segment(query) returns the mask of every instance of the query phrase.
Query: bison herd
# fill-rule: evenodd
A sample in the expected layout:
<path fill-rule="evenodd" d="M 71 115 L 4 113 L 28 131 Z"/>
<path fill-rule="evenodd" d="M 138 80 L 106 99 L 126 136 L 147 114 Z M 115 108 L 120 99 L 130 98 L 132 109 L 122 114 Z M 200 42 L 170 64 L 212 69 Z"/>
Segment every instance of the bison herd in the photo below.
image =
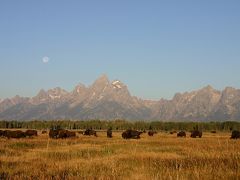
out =
<path fill-rule="evenodd" d="M 127 139 L 132 139 L 130 138 L 135 139 L 139 139 L 141 134 L 144 133 L 139 131 L 133 130 L 127 130 L 122 133 L 122 138 Z"/>
<path fill-rule="evenodd" d="M 19 138 L 30 137 L 37 136 L 37 131 L 35 130 L 28 130 L 24 132 L 25 131 L 15 130 L 11 130 L 13 131 L 7 130 L 0 130 L 0 137 L 5 137 L 9 139 L 12 138 Z"/>
<path fill-rule="evenodd" d="M 60 129 L 52 130 L 52 128 L 49 132 L 49 137 L 55 139 L 61 138 L 62 139 L 74 137 L 76 137 L 76 132 L 69 131 L 67 130 Z"/>
<path fill-rule="evenodd" d="M 15 139 L 21 138 L 37 136 L 38 134 L 37 130 L 28 130 L 24 131 L 18 130 L 0 130 L 0 137 L 5 137 L 9 139 L 12 138 L 17 138 Z M 75 131 L 71 131 L 62 129 L 50 129 L 49 134 L 49 138 L 56 139 L 61 139 L 72 138 L 77 136 Z M 143 133 L 146 133 L 146 131 L 140 131 L 129 129 L 122 133 L 122 138 L 125 139 L 140 139 L 140 135 Z M 81 131 L 77 132 L 80 133 L 86 136 L 93 136 L 97 137 L 97 133 L 95 130 L 91 129 L 86 129 L 85 131 Z M 193 138 L 201 138 L 203 134 L 202 131 L 198 130 L 192 130 L 191 133 L 190 137 Z M 240 139 L 240 131 L 234 130 L 233 130 L 231 135 L 231 139 Z M 177 131 L 171 131 L 170 134 L 172 134 L 176 133 L 178 138 L 179 137 L 187 137 L 187 135 L 185 131 L 175 132 Z M 110 127 L 107 131 L 107 135 L 108 139 L 113 137 L 111 128 Z M 157 131 L 150 130 L 149 132 L 148 130 L 148 136 L 154 136 L 154 134 L 157 134 Z M 43 133 L 41 134 L 45 134 L 48 132 L 45 130 L 41 132 Z"/>

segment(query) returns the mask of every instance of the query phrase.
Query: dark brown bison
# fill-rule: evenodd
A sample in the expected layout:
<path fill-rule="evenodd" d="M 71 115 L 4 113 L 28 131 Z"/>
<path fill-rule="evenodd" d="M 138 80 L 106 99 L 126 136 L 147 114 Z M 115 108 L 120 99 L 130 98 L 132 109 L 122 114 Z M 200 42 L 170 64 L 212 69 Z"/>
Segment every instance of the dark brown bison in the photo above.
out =
<path fill-rule="evenodd" d="M 25 132 L 18 130 L 14 131 L 6 130 L 5 129 L 3 137 L 4 136 L 8 138 L 8 139 L 13 138 L 22 138 L 26 137 Z"/>
<path fill-rule="evenodd" d="M 71 131 L 67 131 L 67 137 L 71 138 L 72 137 L 76 137 L 76 132 Z"/>
<path fill-rule="evenodd" d="M 83 133 L 83 135 L 85 135 L 89 136 L 94 135 L 96 138 L 97 136 L 97 135 L 96 131 L 95 131 L 91 129 L 86 129 Z"/>
<path fill-rule="evenodd" d="M 107 136 L 108 138 L 112 138 L 112 129 L 110 127 L 107 131 Z"/>
<path fill-rule="evenodd" d="M 58 137 L 59 132 L 60 130 L 55 129 L 57 130 L 51 129 L 50 129 L 49 133 L 49 137 L 55 139 L 59 138 Z"/>
<path fill-rule="evenodd" d="M 181 131 L 177 133 L 177 137 L 186 137 L 186 132 L 185 131 Z"/>
<path fill-rule="evenodd" d="M 38 135 L 36 130 L 27 130 L 25 133 L 25 135 L 29 137 L 36 136 Z"/>
<path fill-rule="evenodd" d="M 57 138 L 63 138 L 61 139 L 67 138 L 67 131 L 65 130 L 60 130 L 59 129 Z"/>
<path fill-rule="evenodd" d="M 55 139 L 60 138 L 64 139 L 67 138 L 76 137 L 76 133 L 71 131 L 60 129 L 56 129 L 58 130 L 50 130 L 49 133 L 49 137 Z"/>
<path fill-rule="evenodd" d="M 47 132 L 48 131 L 44 130 L 43 129 L 42 134 L 46 134 Z"/>
<path fill-rule="evenodd" d="M 148 131 L 148 135 L 151 136 L 155 136 L 153 135 L 158 133 L 155 131 Z"/>
<path fill-rule="evenodd" d="M 135 130 L 127 130 L 122 133 L 122 137 L 125 139 L 132 139 L 130 138 L 135 139 L 139 139 L 141 134 L 144 132 L 140 132 Z"/>
<path fill-rule="evenodd" d="M 235 130 L 233 131 L 232 132 L 231 139 L 240 139 L 240 131 Z"/>
<path fill-rule="evenodd" d="M 213 134 L 217 133 L 214 129 L 213 131 L 210 132 L 213 133 L 215 133 Z"/>
<path fill-rule="evenodd" d="M 76 137 L 76 133 L 71 131 L 65 130 L 59 130 L 58 134 L 58 138 L 63 138 L 61 139 L 67 138 Z"/>
<path fill-rule="evenodd" d="M 2 130 L 0 130 L 0 137 L 4 136 L 4 131 Z"/>
<path fill-rule="evenodd" d="M 170 134 L 176 134 L 178 132 L 176 131 L 171 131 Z"/>
<path fill-rule="evenodd" d="M 198 130 L 195 130 L 191 132 L 191 136 L 190 137 L 194 138 L 198 137 L 201 138 L 202 136 L 202 132 Z"/>

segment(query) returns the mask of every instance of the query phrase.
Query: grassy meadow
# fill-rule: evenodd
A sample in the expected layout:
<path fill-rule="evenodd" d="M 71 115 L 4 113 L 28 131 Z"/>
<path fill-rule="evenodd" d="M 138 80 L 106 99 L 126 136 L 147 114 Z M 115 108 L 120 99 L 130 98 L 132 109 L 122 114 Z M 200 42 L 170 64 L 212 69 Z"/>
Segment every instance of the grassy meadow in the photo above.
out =
<path fill-rule="evenodd" d="M 34 138 L 12 139 L 0 138 L 0 179 L 173 179 L 240 179 L 240 140 L 229 140 L 230 133 L 220 133 L 214 134 L 208 133 L 204 133 L 202 138 L 193 139 L 189 137 L 190 133 L 187 134 L 187 138 L 177 138 L 176 134 L 172 134 L 161 132 L 150 138 L 146 133 L 141 135 L 141 139 L 125 140 L 121 138 L 121 132 L 113 132 L 113 138 L 109 140 L 106 136 L 106 132 L 98 132 L 98 137 L 88 137 L 78 134 L 78 138 L 66 139 L 49 139 L 47 134 L 39 134 L 39 136 Z"/>

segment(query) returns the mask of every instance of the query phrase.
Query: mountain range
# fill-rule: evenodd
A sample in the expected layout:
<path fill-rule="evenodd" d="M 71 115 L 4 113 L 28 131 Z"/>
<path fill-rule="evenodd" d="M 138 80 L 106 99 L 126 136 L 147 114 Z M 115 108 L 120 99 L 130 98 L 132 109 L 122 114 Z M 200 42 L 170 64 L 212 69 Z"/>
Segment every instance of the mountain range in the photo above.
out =
<path fill-rule="evenodd" d="M 47 91 L 41 89 L 35 97 L 24 97 L 16 96 L 10 99 L 10 98 L 0 100 L 0 120 L 62 120 L 66 119 L 73 120 L 90 120 L 94 119 L 109 120 L 121 119 L 130 120 L 150 120 L 173 121 L 217 121 L 240 120 L 240 90 L 231 87 L 227 87 L 222 91 L 216 90 L 210 86 L 207 86 L 199 90 L 185 93 L 178 93 L 170 100 L 162 99 L 158 101 L 148 100 L 144 100 L 131 95 L 126 85 L 118 80 L 110 81 L 106 75 L 101 75 L 91 86 L 87 87 L 82 84 L 78 84 L 72 92 L 68 92 L 65 90 L 58 87 Z"/>

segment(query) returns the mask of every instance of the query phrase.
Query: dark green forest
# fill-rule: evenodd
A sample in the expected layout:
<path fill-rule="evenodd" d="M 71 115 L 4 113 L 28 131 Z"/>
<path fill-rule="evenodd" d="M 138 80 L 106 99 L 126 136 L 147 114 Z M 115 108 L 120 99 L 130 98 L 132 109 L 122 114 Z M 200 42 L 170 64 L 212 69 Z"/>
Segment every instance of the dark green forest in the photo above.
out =
<path fill-rule="evenodd" d="M 69 120 L 53 121 L 41 121 L 35 120 L 37 121 L 0 121 L 0 128 L 5 129 L 17 128 L 30 129 L 39 129 L 37 130 L 48 129 L 58 126 L 64 129 L 73 129 L 71 130 L 78 129 L 84 129 L 91 128 L 97 130 L 105 130 L 111 127 L 114 130 L 125 130 L 127 129 L 146 130 L 168 131 L 177 130 L 183 130 L 190 131 L 197 127 L 204 131 L 221 131 L 240 130 L 240 122 L 231 121 L 221 122 L 167 122 L 155 121 L 151 122 L 145 121 L 136 121 L 132 122 L 123 120 L 107 121 L 100 120 L 82 121 L 73 121 Z"/>

